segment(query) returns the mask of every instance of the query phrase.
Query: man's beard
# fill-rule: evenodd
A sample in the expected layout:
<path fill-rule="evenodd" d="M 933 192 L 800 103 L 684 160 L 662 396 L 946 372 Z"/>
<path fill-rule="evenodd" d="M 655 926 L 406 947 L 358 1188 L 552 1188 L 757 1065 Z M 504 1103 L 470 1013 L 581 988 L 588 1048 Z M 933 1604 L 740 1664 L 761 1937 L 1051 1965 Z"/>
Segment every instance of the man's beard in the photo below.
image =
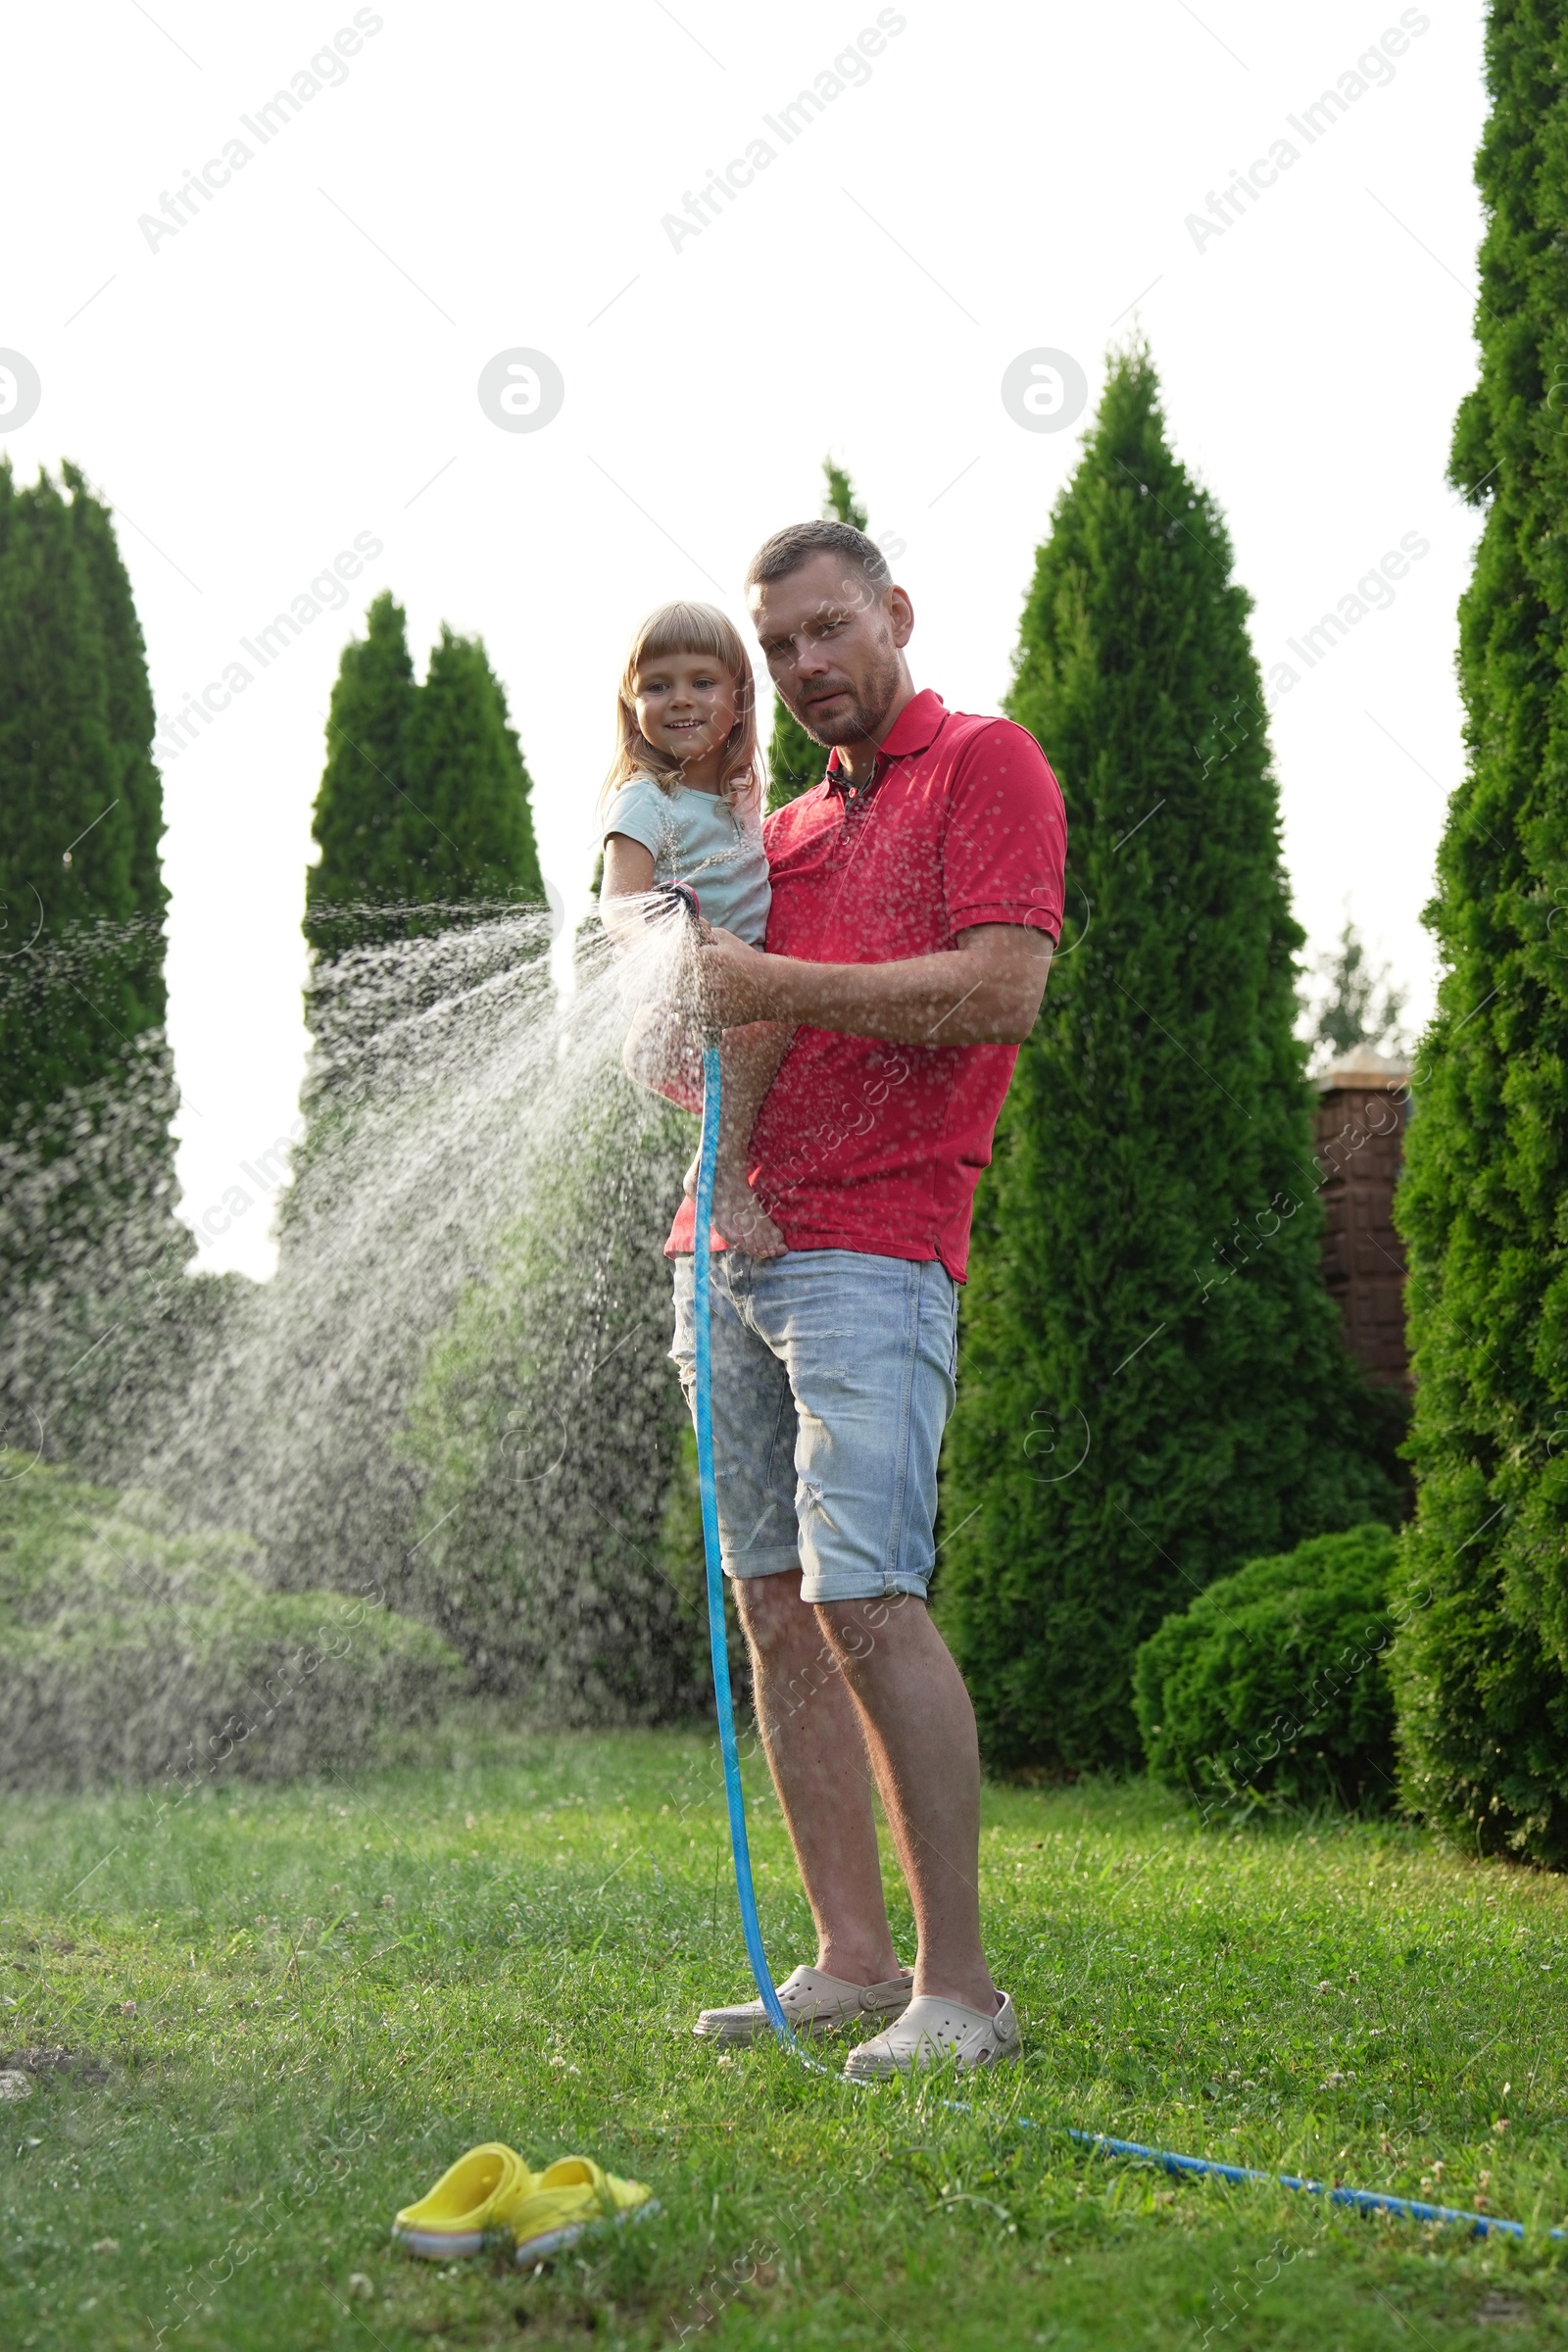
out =
<path fill-rule="evenodd" d="M 793 714 L 812 740 L 825 748 L 853 745 L 873 738 L 882 728 L 898 688 L 900 673 L 898 651 L 889 648 L 885 662 L 880 665 L 868 683 L 867 693 L 875 700 L 857 701 L 848 718 L 833 722 L 829 732 L 797 710 Z"/>

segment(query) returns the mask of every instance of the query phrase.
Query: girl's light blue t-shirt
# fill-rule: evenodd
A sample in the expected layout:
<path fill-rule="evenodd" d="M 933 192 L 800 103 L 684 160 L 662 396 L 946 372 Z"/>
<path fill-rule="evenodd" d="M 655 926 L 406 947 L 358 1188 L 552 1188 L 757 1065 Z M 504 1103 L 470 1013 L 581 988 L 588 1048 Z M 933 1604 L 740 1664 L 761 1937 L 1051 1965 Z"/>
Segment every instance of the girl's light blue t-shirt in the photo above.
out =
<path fill-rule="evenodd" d="M 635 775 L 620 786 L 604 821 L 604 836 L 620 833 L 644 845 L 655 858 L 655 882 L 689 881 L 698 892 L 703 916 L 755 947 L 762 948 L 771 896 L 757 795 L 735 808 L 719 796 L 679 785 L 667 793 L 649 775 Z"/>

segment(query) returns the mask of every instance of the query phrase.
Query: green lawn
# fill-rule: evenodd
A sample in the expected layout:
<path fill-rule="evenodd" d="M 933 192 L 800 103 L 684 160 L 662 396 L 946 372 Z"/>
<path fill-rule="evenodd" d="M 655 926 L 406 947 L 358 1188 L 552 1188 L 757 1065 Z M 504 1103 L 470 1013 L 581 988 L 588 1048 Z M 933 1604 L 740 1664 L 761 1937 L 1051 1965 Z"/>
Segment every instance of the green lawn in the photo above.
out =
<path fill-rule="evenodd" d="M 1204 1831 L 1147 1786 L 988 1792 L 982 1869 L 994 1961 L 1024 2020 L 1026 2063 L 972 2086 L 969 2113 L 951 2111 L 952 2082 L 861 2092 L 805 2073 L 772 2046 L 719 2060 L 689 2033 L 698 2005 L 745 1991 L 714 1745 L 695 1735 L 523 1740 L 471 1723 L 384 1770 L 276 1789 L 213 1781 L 185 1799 L 11 1800 L 4 1814 L 3 2064 L 32 2069 L 33 2095 L 8 2106 L 0 2341 L 9 2346 L 255 2348 L 708 2342 L 720 2345 L 1317 2347 L 1568 2344 L 1562 2253 L 1543 2233 L 1568 2211 L 1562 1973 L 1568 1966 L 1568 1883 L 1459 1859 L 1396 1827 Z M 654 2185 L 663 2217 L 526 2278 L 477 2263 L 440 2272 L 389 2249 L 389 2218 L 466 2145 L 500 2136 L 534 2161 L 584 2151 Z M 1073 2147 L 1065 2123 L 1277 2167 L 1477 2204 L 1540 2225 L 1525 2246 L 1335 2214 L 1291 2193 L 1183 2182 Z M 771 1797 L 750 1765 L 763 1926 L 780 1975 L 808 1952 L 805 1916 Z"/>

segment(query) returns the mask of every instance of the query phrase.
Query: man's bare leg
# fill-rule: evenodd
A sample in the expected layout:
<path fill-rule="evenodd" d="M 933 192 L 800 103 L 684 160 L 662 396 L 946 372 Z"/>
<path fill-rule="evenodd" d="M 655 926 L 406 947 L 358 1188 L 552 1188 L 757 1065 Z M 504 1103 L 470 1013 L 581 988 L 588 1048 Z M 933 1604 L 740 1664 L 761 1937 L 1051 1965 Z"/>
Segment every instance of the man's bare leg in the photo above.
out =
<path fill-rule="evenodd" d="M 871 1774 L 857 1706 L 829 1649 L 815 1610 L 802 1603 L 799 1571 L 735 1582 L 739 1612 L 754 1665 L 756 1712 L 774 1783 L 818 1932 L 817 1967 L 830 1976 L 861 1985 L 887 1982 L 899 1973 L 883 1894 L 872 1799 Z"/>
<path fill-rule="evenodd" d="M 820 1605 L 813 1612 L 833 1648 L 861 1719 L 865 1743 L 912 1900 L 919 1940 L 914 1991 L 953 1999 L 989 2016 L 997 2001 L 981 1941 L 978 1893 L 979 1760 L 973 1709 L 959 1671 L 921 1600 L 906 1595 L 886 1601 Z"/>

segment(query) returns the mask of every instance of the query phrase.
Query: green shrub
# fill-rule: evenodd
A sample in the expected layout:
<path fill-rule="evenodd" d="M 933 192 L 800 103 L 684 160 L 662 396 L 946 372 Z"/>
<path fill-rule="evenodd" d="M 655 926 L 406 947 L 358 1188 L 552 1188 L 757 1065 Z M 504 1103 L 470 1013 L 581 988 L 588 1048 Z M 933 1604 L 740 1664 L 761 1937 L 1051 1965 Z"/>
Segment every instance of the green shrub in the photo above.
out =
<path fill-rule="evenodd" d="M 1258 1559 L 1201 1591 L 1184 1613 L 1170 1615 L 1138 1651 L 1135 1666 L 1135 1706 L 1150 1767 L 1156 1776 L 1206 1800 L 1385 1807 L 1394 1795 L 1393 1701 L 1384 1658 L 1398 1614 L 1388 1605 L 1396 1540 L 1386 1526 L 1372 1524 L 1307 1541 L 1288 1553 Z"/>
<path fill-rule="evenodd" d="M 0 1453 L 0 1788 L 56 1789 L 226 1771 L 275 1779 L 357 1761 L 380 1724 L 427 1721 L 454 1684 L 458 1660 L 437 1635 L 364 1597 L 330 1592 L 276 1593 L 258 1582 L 261 1550 L 244 1536 L 174 1532 L 157 1498 L 90 1487 L 68 1471 Z"/>

